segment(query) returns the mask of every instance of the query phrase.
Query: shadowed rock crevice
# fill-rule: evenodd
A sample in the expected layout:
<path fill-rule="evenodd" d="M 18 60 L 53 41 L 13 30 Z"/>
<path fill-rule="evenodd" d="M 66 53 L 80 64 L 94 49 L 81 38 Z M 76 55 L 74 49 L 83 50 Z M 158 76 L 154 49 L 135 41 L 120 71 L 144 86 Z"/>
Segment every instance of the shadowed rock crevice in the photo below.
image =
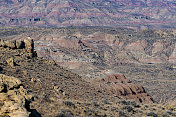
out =
<path fill-rule="evenodd" d="M 32 96 L 31 100 L 25 100 L 25 108 L 28 109 L 26 110 L 30 112 L 29 117 L 41 117 L 41 114 L 36 111 L 38 110 L 34 109 L 31 109 L 30 106 L 31 101 L 35 101 L 34 100 Z"/>
<path fill-rule="evenodd" d="M 4 68 L 0 67 L 0 71 L 4 70 L 2 69 Z"/>

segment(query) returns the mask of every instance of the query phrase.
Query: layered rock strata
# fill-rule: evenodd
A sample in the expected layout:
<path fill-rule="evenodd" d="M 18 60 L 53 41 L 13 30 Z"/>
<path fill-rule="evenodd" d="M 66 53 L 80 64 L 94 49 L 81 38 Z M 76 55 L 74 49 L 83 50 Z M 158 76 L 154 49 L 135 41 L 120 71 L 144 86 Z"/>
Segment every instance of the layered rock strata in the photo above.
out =
<path fill-rule="evenodd" d="M 97 85 L 102 88 L 105 88 L 112 96 L 117 97 L 121 97 L 123 99 L 131 99 L 137 101 L 139 103 L 149 103 L 153 102 L 153 99 L 147 94 L 145 90 L 141 85 L 133 83 L 124 76 L 125 75 L 119 74 L 112 74 L 114 75 L 110 75 L 105 78 L 93 80 L 93 83 Z"/>

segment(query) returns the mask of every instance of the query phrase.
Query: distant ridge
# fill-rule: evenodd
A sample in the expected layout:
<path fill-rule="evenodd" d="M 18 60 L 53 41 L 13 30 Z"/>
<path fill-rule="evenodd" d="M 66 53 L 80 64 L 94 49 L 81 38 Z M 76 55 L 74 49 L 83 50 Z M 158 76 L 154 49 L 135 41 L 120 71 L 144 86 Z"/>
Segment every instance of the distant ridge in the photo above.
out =
<path fill-rule="evenodd" d="M 0 26 L 55 26 L 59 27 L 76 26 L 104 26 L 119 27 L 123 27 L 135 29 L 158 28 L 176 28 L 176 4 L 174 0 L 115 0 L 84 0 L 80 1 L 76 0 L 31 0 L 33 1 L 25 0 L 0 0 Z"/>

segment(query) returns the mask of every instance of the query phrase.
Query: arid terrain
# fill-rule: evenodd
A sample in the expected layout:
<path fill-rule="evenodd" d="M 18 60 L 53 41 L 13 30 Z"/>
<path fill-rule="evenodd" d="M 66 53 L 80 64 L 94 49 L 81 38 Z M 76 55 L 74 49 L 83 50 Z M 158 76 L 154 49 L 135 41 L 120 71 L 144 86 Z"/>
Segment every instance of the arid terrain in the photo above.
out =
<path fill-rule="evenodd" d="M 176 16 L 175 11 L 176 13 L 176 5 L 175 0 L 80 0 L 23 0 L 0 0 L 0 26 L 55 26 L 59 27 L 76 26 L 100 26 L 123 27 L 130 28 L 138 30 L 151 28 L 160 29 L 166 29 L 171 28 L 171 29 L 176 27 L 176 22 L 175 20 Z"/>
<path fill-rule="evenodd" d="M 47 60 L 43 58 L 37 56 L 34 47 L 34 41 L 29 37 L 25 39 L 11 40 L 0 40 L 0 108 L 0 116 L 3 117 L 41 117 L 39 116 L 46 117 L 64 117 L 87 116 L 104 117 L 108 116 L 121 117 L 153 116 L 155 117 L 160 116 L 174 117 L 176 113 L 175 103 L 169 104 L 159 104 L 153 103 L 153 100 L 150 95 L 148 95 L 144 88 L 140 85 L 132 82 L 128 79 L 122 74 L 114 74 L 108 75 L 103 78 L 95 78 L 89 81 L 75 73 L 71 72 L 56 64 L 56 62 L 52 60 Z"/>
<path fill-rule="evenodd" d="M 78 74 L 88 81 L 91 81 L 96 78 L 104 78 L 108 75 L 121 73 L 125 75 L 129 79 L 133 81 L 142 85 L 152 97 L 155 102 L 164 103 L 168 103 L 176 100 L 176 96 L 176 88 L 176 81 L 175 77 L 176 73 L 175 62 L 175 36 L 176 34 L 173 29 L 172 31 L 168 30 L 163 31 L 151 30 L 138 31 L 138 32 L 132 30 L 126 29 L 92 28 L 88 27 L 86 28 L 1 28 L 1 38 L 8 40 L 17 40 L 26 38 L 30 37 L 35 40 L 35 49 L 39 57 L 42 57 L 48 60 L 54 60 L 58 64 L 69 70 Z"/>
<path fill-rule="evenodd" d="M 176 117 L 176 19 L 176 0 L 0 0 L 0 117 Z"/>

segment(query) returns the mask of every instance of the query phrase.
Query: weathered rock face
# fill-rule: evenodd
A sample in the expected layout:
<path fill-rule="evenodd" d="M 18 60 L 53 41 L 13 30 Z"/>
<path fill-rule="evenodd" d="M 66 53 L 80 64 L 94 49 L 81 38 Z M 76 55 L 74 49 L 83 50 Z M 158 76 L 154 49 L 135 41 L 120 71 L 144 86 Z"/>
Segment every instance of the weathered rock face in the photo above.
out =
<path fill-rule="evenodd" d="M 19 79 L 12 77 L 1 74 L 0 75 L 0 115 L 9 115 L 11 117 L 29 117 L 30 112 L 27 111 L 26 107 L 30 101 L 32 97 L 32 96 L 28 94 L 26 90 L 25 90 L 21 84 L 21 81 Z"/>
<path fill-rule="evenodd" d="M 104 88 L 107 90 L 108 90 L 109 93 L 115 97 L 115 96 L 120 97 L 123 99 L 131 99 L 136 101 L 140 103 L 149 103 L 153 102 L 152 98 L 147 94 L 145 90 L 141 85 L 132 83 L 131 81 L 127 79 L 124 75 L 120 74 L 112 74 L 114 75 L 110 75 L 105 78 L 98 80 L 94 80 L 93 83 L 97 84 L 99 87 Z"/>
<path fill-rule="evenodd" d="M 28 53 L 33 53 L 34 51 L 34 43 L 33 39 L 29 39 L 31 38 L 27 39 L 24 39 L 25 48 Z"/>
<path fill-rule="evenodd" d="M 32 57 L 36 56 L 36 52 L 34 50 L 34 43 L 33 39 L 29 38 L 28 39 L 20 40 L 1 40 L 0 38 L 0 47 L 8 48 L 13 49 L 24 49 L 27 53 L 31 54 Z"/>

